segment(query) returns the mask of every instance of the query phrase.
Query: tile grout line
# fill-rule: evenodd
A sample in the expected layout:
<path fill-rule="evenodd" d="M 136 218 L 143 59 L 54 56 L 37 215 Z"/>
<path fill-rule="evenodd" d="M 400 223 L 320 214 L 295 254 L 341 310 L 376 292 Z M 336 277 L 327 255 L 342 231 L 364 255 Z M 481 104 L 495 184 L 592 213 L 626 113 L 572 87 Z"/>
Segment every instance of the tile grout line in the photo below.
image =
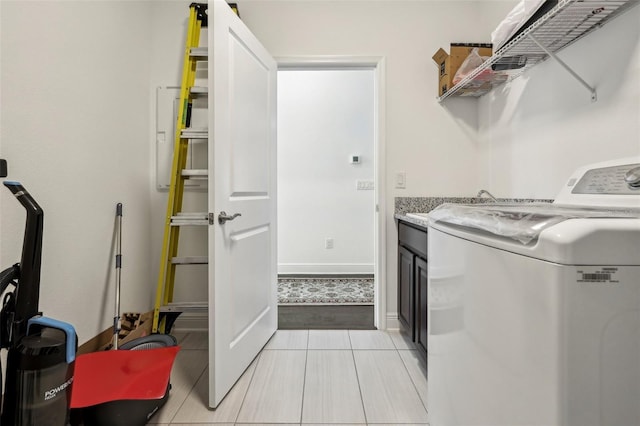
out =
<path fill-rule="evenodd" d="M 407 348 L 400 349 L 393 338 L 391 338 L 393 344 L 396 349 L 398 356 L 399 356 L 403 366 L 407 372 L 415 391 L 416 391 L 420 400 L 428 415 L 428 410 L 425 402 L 420 397 L 416 383 L 413 376 L 409 370 L 407 364 L 405 360 L 401 355 L 400 350 L 412 351 L 416 351 L 416 349 L 405 349 Z"/>
<path fill-rule="evenodd" d="M 239 417 L 243 407 L 246 400 L 246 397 L 248 393 L 254 378 L 264 350 L 264 347 L 256 357 L 255 362 L 256 364 L 251 375 L 249 382 L 245 391 L 237 413 L 234 421 L 234 425 L 238 423 Z"/>
<path fill-rule="evenodd" d="M 428 409 L 425 401 L 423 401 L 419 394 L 417 386 L 413 376 L 409 370 L 405 360 L 401 355 L 399 350 L 397 350 L 399 356 L 403 366 L 409 377 L 419 399 L 424 408 L 428 415 Z"/>
<path fill-rule="evenodd" d="M 357 381 L 358 385 L 359 395 L 360 393 L 361 402 L 363 410 L 365 424 L 368 424 L 367 413 L 362 393 L 362 390 L 360 381 L 360 377 L 358 373 L 358 369 L 357 364 L 355 358 L 355 354 L 352 343 L 350 330 L 348 330 L 349 343 L 350 343 L 352 358 L 354 366 Z"/>
<path fill-rule="evenodd" d="M 404 358 L 401 355 L 400 351 L 403 350 L 410 351 L 414 351 L 417 349 L 400 349 L 396 343 L 396 341 L 392 338 L 392 342 L 402 363 L 402 364 L 410 379 L 414 389 L 418 395 L 419 399 L 428 415 L 428 410 L 426 404 L 422 399 L 419 394 L 417 386 L 413 376 L 409 370 Z"/>
<path fill-rule="evenodd" d="M 309 345 L 310 336 L 310 332 L 311 331 L 307 330 L 307 336 L 305 354 L 305 366 L 303 374 L 303 384 L 301 404 L 300 415 L 300 420 L 299 424 L 302 425 L 303 420 L 304 406 L 304 399 L 306 384 L 306 375 L 308 363 Z"/>
<path fill-rule="evenodd" d="M 194 381 L 189 391 L 186 395 L 184 399 L 178 407 L 175 412 L 171 417 L 172 418 L 168 421 L 170 426 L 173 422 L 173 421 L 191 394 L 194 390 L 199 380 L 200 380 L 207 370 L 209 364 L 207 360 L 207 362 L 202 371 Z"/>

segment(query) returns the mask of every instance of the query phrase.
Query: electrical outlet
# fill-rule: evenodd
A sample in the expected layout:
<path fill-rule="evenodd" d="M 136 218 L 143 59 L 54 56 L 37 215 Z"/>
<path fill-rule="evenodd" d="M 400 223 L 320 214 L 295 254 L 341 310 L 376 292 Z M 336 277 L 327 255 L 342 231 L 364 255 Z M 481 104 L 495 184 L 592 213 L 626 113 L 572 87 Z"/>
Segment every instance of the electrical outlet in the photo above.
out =
<path fill-rule="evenodd" d="M 325 238 L 325 249 L 333 249 L 334 245 L 334 239 L 332 238 Z"/>
<path fill-rule="evenodd" d="M 406 188 L 406 172 L 397 172 L 395 176 L 395 188 L 402 189 Z"/>

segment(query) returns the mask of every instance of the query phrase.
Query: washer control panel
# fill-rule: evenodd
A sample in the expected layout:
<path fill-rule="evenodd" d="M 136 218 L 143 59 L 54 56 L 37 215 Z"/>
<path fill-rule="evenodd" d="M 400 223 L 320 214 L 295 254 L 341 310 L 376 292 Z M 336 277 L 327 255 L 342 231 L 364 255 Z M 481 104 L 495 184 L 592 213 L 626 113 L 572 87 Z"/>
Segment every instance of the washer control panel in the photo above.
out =
<path fill-rule="evenodd" d="M 627 164 L 593 169 L 586 171 L 573 188 L 571 194 L 585 194 L 640 195 L 640 164 Z"/>

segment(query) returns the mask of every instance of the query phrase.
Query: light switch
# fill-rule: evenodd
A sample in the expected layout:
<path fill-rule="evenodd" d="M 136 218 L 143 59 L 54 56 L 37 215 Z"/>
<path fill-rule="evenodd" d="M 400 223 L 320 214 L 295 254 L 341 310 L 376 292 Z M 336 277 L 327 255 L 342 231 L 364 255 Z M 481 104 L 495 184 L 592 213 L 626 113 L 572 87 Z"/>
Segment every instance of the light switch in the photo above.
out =
<path fill-rule="evenodd" d="M 397 172 L 395 176 L 395 187 L 401 189 L 407 188 L 406 187 L 406 172 Z"/>
<path fill-rule="evenodd" d="M 357 180 L 356 183 L 356 189 L 359 190 L 373 190 L 374 188 L 374 181 L 370 180 Z"/>

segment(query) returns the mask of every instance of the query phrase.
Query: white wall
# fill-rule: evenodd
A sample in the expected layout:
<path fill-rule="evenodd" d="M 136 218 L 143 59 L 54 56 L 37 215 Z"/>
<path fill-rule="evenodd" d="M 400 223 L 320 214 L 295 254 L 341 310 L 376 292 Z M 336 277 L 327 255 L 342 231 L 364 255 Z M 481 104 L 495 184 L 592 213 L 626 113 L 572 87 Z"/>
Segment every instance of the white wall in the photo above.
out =
<path fill-rule="evenodd" d="M 558 56 L 590 84 L 596 87 L 599 101 L 591 103 L 589 92 L 554 61 L 548 60 L 532 69 L 511 84 L 484 97 L 480 104 L 482 181 L 497 196 L 543 198 L 554 198 L 570 173 L 579 166 L 600 161 L 640 154 L 640 8 L 636 7 L 614 21 L 563 50 Z"/>
<path fill-rule="evenodd" d="M 591 102 L 589 92 L 554 61 L 549 60 L 531 69 L 522 77 L 482 98 L 479 107 L 481 133 L 479 154 L 482 158 L 480 174 L 483 184 L 495 195 L 501 197 L 554 198 L 572 171 L 581 165 L 640 154 L 640 7 L 636 7 L 560 52 L 559 57 L 570 66 L 585 80 L 597 89 L 598 102 Z"/>
<path fill-rule="evenodd" d="M 374 181 L 374 70 L 305 70 L 295 69 L 278 71 L 278 260 L 280 273 L 374 273 L 374 190 L 356 190 L 357 180 Z M 349 162 L 350 155 L 360 155 L 361 161 L 358 165 Z M 325 249 L 325 238 L 333 238 L 333 248 Z"/>
<path fill-rule="evenodd" d="M 397 242 L 396 227 L 393 218 L 394 196 L 458 196 L 475 194 L 479 189 L 477 179 L 479 173 L 477 132 L 478 116 L 475 101 L 466 99 L 454 100 L 457 110 L 454 115 L 436 102 L 437 68 L 431 57 L 441 47 L 447 48 L 450 42 L 490 42 L 490 33 L 512 7 L 513 1 L 317 1 L 243 0 L 239 4 L 241 18 L 274 57 L 331 55 L 384 56 L 386 60 L 386 183 L 386 217 L 387 235 L 386 260 L 387 310 L 391 318 L 396 312 Z M 399 171 L 407 172 L 407 189 L 394 189 L 393 174 Z"/>
<path fill-rule="evenodd" d="M 4 1 L 0 2 L 1 106 L 0 157 L 8 159 L 11 179 L 21 181 L 45 210 L 40 308 L 46 315 L 74 324 L 81 343 L 112 324 L 114 305 L 114 220 L 116 202 L 124 203 L 122 291 L 122 311 L 151 308 L 149 242 L 149 202 L 150 168 L 148 142 L 149 78 L 150 2 L 74 1 L 56 2 Z M 20 260 L 25 211 L 3 186 L 0 190 L 1 212 L 0 267 L 4 268 Z"/>

